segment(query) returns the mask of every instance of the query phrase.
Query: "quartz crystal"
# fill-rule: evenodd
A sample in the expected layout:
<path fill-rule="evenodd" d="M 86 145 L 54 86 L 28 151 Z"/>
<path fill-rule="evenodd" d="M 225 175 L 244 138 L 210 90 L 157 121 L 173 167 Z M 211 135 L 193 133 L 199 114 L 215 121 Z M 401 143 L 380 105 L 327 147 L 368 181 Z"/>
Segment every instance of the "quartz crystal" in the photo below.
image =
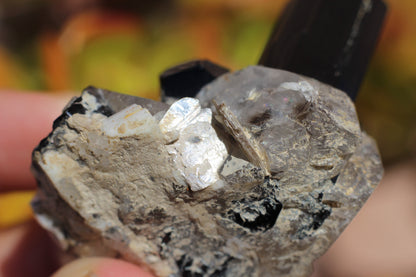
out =
<path fill-rule="evenodd" d="M 278 179 L 285 185 L 313 182 L 331 178 L 338 174 L 348 159 L 355 151 L 360 142 L 361 132 L 353 103 L 347 98 L 343 92 L 309 78 L 303 78 L 296 74 L 284 71 L 273 70 L 258 66 L 253 66 L 219 79 L 203 88 L 197 96 L 203 105 L 216 110 L 212 100 L 226 105 L 245 128 L 249 130 L 266 151 L 270 163 L 272 176 Z"/>
<path fill-rule="evenodd" d="M 63 113 L 54 123 L 54 130 L 33 152 L 33 171 L 39 183 L 39 190 L 32 204 L 37 220 L 57 238 L 63 248 L 74 257 L 99 256 L 118 257 L 140 265 L 158 276 L 307 276 L 313 271 L 312 262 L 326 251 L 357 213 L 380 180 L 383 170 L 375 142 L 361 131 L 353 103 L 345 93 L 315 80 L 284 71 L 257 66 L 252 66 L 236 72 L 223 75 L 201 89 L 196 98 L 184 98 L 170 105 L 90 87 L 68 104 Z"/>

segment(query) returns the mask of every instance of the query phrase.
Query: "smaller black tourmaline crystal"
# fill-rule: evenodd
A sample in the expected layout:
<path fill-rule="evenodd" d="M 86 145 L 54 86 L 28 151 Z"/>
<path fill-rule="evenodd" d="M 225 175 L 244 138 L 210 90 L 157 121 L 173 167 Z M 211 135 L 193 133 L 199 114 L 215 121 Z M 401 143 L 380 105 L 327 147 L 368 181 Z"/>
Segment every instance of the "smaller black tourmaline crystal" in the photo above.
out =
<path fill-rule="evenodd" d="M 86 109 L 85 108 L 82 104 L 82 99 L 83 98 L 79 97 L 73 99 L 71 104 L 69 104 L 67 108 L 65 108 L 63 112 L 53 123 L 53 129 L 54 129 L 58 127 L 65 123 L 66 120 L 74 114 L 78 113 L 83 114 L 85 114 Z"/>
<path fill-rule="evenodd" d="M 160 76 L 160 81 L 162 93 L 162 98 L 169 97 L 174 97 L 178 98 L 187 97 L 193 97 L 198 93 L 201 88 L 223 74 L 228 72 L 229 70 L 219 65 L 213 63 L 207 60 L 194 60 L 170 68 L 164 71 Z"/>

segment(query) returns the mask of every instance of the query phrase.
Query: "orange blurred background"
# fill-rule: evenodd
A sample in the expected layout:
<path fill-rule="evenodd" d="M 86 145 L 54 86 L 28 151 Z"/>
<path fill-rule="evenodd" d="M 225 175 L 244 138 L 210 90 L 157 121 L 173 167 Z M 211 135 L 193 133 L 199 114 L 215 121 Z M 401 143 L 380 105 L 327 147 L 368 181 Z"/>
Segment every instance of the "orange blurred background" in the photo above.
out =
<path fill-rule="evenodd" d="M 104 0 L 0 0 L 0 89 L 11 89 L 52 93 L 61 91 L 80 92 L 84 87 L 91 85 L 129 94 L 155 99 L 159 98 L 158 76 L 166 68 L 191 59 L 207 59 L 234 70 L 257 63 L 275 20 L 287 0 L 170 0 L 151 1 Z M 377 140 L 385 165 L 389 167 L 416 157 L 416 15 L 416 0 L 390 0 L 388 16 L 379 44 L 356 102 L 358 112 L 363 128 Z M 29 200 L 34 192 L 22 192 L 0 195 L 0 228 L 19 223 L 30 217 Z"/>

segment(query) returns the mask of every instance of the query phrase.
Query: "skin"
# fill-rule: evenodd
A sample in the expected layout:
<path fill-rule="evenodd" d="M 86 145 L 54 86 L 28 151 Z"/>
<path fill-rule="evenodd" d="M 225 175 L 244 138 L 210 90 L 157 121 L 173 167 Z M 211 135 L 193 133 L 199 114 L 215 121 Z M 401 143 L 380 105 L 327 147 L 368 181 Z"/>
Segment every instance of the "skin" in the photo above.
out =
<path fill-rule="evenodd" d="M 51 131 L 52 122 L 60 113 L 62 109 L 72 96 L 68 94 L 54 95 L 44 93 L 0 91 L 0 193 L 11 191 L 35 189 L 36 183 L 30 172 L 31 153 L 33 149 L 39 142 L 44 137 Z M 0 230 L 0 277 L 49 276 L 58 277 L 75 276 L 86 277 L 90 276 L 99 277 L 133 276 L 138 277 L 151 277 L 151 274 L 136 266 L 120 260 L 105 258 L 89 258 L 79 259 L 66 265 L 58 270 L 61 263 L 58 258 L 62 254 L 53 242 L 50 237 L 35 221 L 32 220 L 23 224 L 6 229 Z"/>
<path fill-rule="evenodd" d="M 401 162 L 393 166 L 387 167 L 382 180 L 360 212 L 327 252 L 316 263 L 314 277 L 328 277 L 332 276 L 341 277 L 407 277 L 416 276 L 416 159 Z"/>

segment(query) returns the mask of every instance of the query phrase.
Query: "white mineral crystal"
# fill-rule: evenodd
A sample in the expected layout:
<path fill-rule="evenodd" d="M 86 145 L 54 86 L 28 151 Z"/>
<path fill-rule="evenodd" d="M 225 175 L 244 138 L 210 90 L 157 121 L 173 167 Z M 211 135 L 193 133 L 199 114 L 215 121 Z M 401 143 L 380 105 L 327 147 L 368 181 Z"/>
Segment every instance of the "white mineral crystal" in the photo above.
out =
<path fill-rule="evenodd" d="M 211 124 L 212 117 L 212 113 L 210 109 L 201 109 L 198 99 L 190 98 L 184 98 L 172 104 L 159 124 L 161 130 L 170 144 L 166 146 L 170 154 L 173 155 L 175 163 L 181 173 L 189 185 L 192 191 L 197 191 L 214 184 L 220 187 L 222 182 L 218 173 L 228 154 L 224 143 L 220 141 L 214 129 Z"/>
<path fill-rule="evenodd" d="M 102 125 L 102 129 L 105 135 L 112 137 L 126 137 L 144 133 L 160 133 L 157 123 L 156 119 L 152 116 L 148 110 L 143 108 L 138 105 L 134 104 L 103 120 Z"/>
<path fill-rule="evenodd" d="M 146 109 L 138 105 L 134 104 L 103 120 L 101 128 L 105 135 L 109 137 L 120 137 L 139 136 L 143 134 L 163 134 L 165 138 L 166 146 L 168 153 L 173 156 L 173 159 L 178 170 L 185 179 L 192 191 L 196 191 L 201 190 L 211 185 L 221 186 L 222 182 L 218 173 L 219 169 L 222 165 L 228 154 L 225 146 L 219 139 L 214 129 L 211 125 L 212 113 L 210 109 L 201 109 L 198 99 L 188 98 L 184 98 L 173 103 L 158 125 L 156 118 Z"/>
<path fill-rule="evenodd" d="M 161 120 L 159 126 L 162 132 L 165 136 L 169 143 L 177 140 L 181 131 L 188 126 L 197 122 L 211 122 L 211 112 L 208 108 L 201 111 L 201 107 L 198 100 L 193 98 L 183 98 L 173 103 L 169 109 Z"/>
<path fill-rule="evenodd" d="M 84 106 L 85 104 L 86 110 L 89 114 L 92 114 L 94 110 L 98 109 L 98 108 L 100 104 L 97 102 L 96 97 L 88 93 L 86 93 L 84 94 L 82 102 Z"/>

